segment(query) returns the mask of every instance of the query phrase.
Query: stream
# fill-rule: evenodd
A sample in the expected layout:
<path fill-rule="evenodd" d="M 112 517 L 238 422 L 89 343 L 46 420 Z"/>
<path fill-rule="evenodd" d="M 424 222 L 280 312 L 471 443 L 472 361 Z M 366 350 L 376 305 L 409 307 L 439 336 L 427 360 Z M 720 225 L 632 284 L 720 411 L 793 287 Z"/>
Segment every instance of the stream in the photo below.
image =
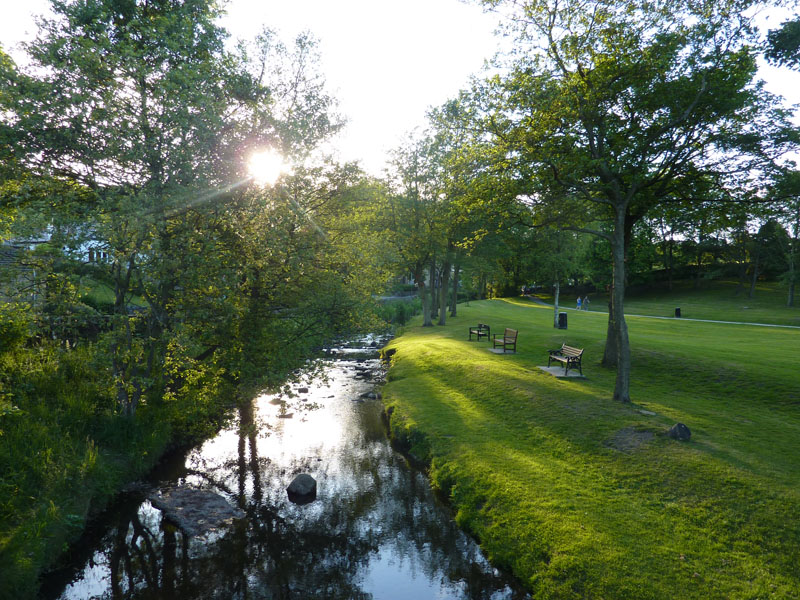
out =
<path fill-rule="evenodd" d="M 143 485 L 123 494 L 72 553 L 73 567 L 51 575 L 42 588 L 46 600 L 129 599 L 270 599 L 309 598 L 374 600 L 427 599 L 516 600 L 528 597 L 514 580 L 490 566 L 477 544 L 457 527 L 450 510 L 435 498 L 425 474 L 411 467 L 387 440 L 377 385 L 385 374 L 374 347 L 383 343 L 366 337 L 353 347 L 338 348 L 302 381 L 286 385 L 280 394 L 263 394 L 238 409 L 231 424 L 200 446 L 164 461 Z M 214 492 L 245 515 L 201 536 L 187 536 L 151 504 L 147 494 L 177 486 L 200 488 Z M 315 500 L 302 504 L 290 501 L 286 488 L 298 473 L 309 473 L 318 483 Z"/>

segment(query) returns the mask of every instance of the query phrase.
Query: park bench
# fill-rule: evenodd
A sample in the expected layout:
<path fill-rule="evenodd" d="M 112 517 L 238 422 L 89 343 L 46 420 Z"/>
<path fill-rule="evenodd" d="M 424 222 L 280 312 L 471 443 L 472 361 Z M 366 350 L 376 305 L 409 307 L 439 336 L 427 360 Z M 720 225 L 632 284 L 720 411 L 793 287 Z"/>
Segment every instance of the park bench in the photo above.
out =
<path fill-rule="evenodd" d="M 493 348 L 502 347 L 504 353 L 508 348 L 516 352 L 516 344 L 518 331 L 513 329 L 506 328 L 501 336 L 498 334 L 494 334 L 493 339 Z"/>
<path fill-rule="evenodd" d="M 559 349 L 549 351 L 548 368 L 553 360 L 564 363 L 565 369 L 565 375 L 568 373 L 569 369 L 577 367 L 582 376 L 581 358 L 584 351 L 585 350 L 572 347 L 562 343 L 562 347 Z"/>
<path fill-rule="evenodd" d="M 473 334 L 477 336 L 477 340 L 480 341 L 481 337 L 485 337 L 488 339 L 490 336 L 490 326 L 485 324 L 479 324 L 473 327 L 469 327 L 469 339 L 471 342 Z"/>

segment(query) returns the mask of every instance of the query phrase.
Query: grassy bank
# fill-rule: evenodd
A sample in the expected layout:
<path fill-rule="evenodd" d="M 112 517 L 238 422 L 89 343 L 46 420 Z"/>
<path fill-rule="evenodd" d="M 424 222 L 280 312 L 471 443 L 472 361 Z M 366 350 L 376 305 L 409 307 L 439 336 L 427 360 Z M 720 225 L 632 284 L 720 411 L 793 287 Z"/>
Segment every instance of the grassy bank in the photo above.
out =
<path fill-rule="evenodd" d="M 510 568 L 539 598 L 794 598 L 800 589 L 800 463 L 797 459 L 800 437 L 800 330 L 632 318 L 628 321 L 633 348 L 632 405 L 611 401 L 615 373 L 600 367 L 607 317 L 600 313 L 569 313 L 569 330 L 554 330 L 552 310 L 523 301 L 494 300 L 459 307 L 459 316 L 444 327 L 410 327 L 389 346 L 396 349 L 385 394 L 393 434 L 415 457 L 430 464 L 432 481 L 452 500 L 458 522 L 476 535 L 494 562 Z M 584 348 L 584 380 L 558 380 L 535 367 L 547 363 L 547 350 L 564 342 Z M 495 333 L 508 326 L 519 329 L 518 353 L 499 356 L 488 351 L 489 343 L 467 341 L 467 325 L 488 321 Z M 677 421 L 687 424 L 694 435 L 689 443 L 676 442 L 660 434 Z"/>
<path fill-rule="evenodd" d="M 216 429 L 232 396 L 232 390 L 225 391 L 214 376 L 201 373 L 185 390 L 166 400 L 141 405 L 135 420 L 119 417 L 114 399 L 113 384 L 98 363 L 94 349 L 88 344 L 68 352 L 54 344 L 41 344 L 33 348 L 20 347 L 0 355 L 0 598 L 26 599 L 36 597 L 42 571 L 58 563 L 59 558 L 78 537 L 93 512 L 103 508 L 125 483 L 146 474 L 171 445 L 207 435 Z"/>

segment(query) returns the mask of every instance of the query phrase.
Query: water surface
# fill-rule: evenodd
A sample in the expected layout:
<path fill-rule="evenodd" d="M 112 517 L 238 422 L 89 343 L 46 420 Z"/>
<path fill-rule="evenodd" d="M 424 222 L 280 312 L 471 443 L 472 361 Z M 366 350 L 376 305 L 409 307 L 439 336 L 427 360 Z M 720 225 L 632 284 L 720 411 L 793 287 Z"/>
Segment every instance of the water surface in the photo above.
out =
<path fill-rule="evenodd" d="M 411 468 L 389 445 L 382 422 L 380 401 L 366 396 L 375 390 L 374 373 L 381 373 L 378 359 L 358 360 L 333 360 L 309 380 L 287 386 L 280 394 L 264 394 L 239 409 L 233 424 L 204 444 L 161 465 L 149 483 L 156 488 L 187 485 L 213 490 L 246 513 L 247 517 L 202 538 L 186 537 L 146 501 L 144 492 L 129 492 L 108 514 L 94 542 L 76 550 L 76 564 L 67 583 L 55 576 L 47 585 L 47 597 L 68 600 L 99 598 L 173 599 L 180 598 L 271 599 L 306 598 L 397 600 L 454 599 L 514 600 L 528 597 L 509 579 L 490 566 L 475 543 L 455 526 L 449 510 L 434 499 L 425 475 Z M 297 473 L 309 473 L 317 480 L 318 493 L 315 501 L 301 506 L 290 502 L 285 489 Z"/>

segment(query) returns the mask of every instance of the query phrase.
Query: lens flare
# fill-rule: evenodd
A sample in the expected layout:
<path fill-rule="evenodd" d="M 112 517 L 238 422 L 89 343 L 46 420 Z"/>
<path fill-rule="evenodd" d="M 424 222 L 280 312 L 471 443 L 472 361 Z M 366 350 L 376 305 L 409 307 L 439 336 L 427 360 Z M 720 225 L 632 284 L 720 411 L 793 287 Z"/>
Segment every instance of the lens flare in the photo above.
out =
<path fill-rule="evenodd" d="M 288 167 L 281 155 L 272 150 L 264 150 L 252 154 L 248 161 L 248 171 L 254 182 L 261 186 L 272 185 L 277 181 L 281 174 L 288 172 Z"/>

